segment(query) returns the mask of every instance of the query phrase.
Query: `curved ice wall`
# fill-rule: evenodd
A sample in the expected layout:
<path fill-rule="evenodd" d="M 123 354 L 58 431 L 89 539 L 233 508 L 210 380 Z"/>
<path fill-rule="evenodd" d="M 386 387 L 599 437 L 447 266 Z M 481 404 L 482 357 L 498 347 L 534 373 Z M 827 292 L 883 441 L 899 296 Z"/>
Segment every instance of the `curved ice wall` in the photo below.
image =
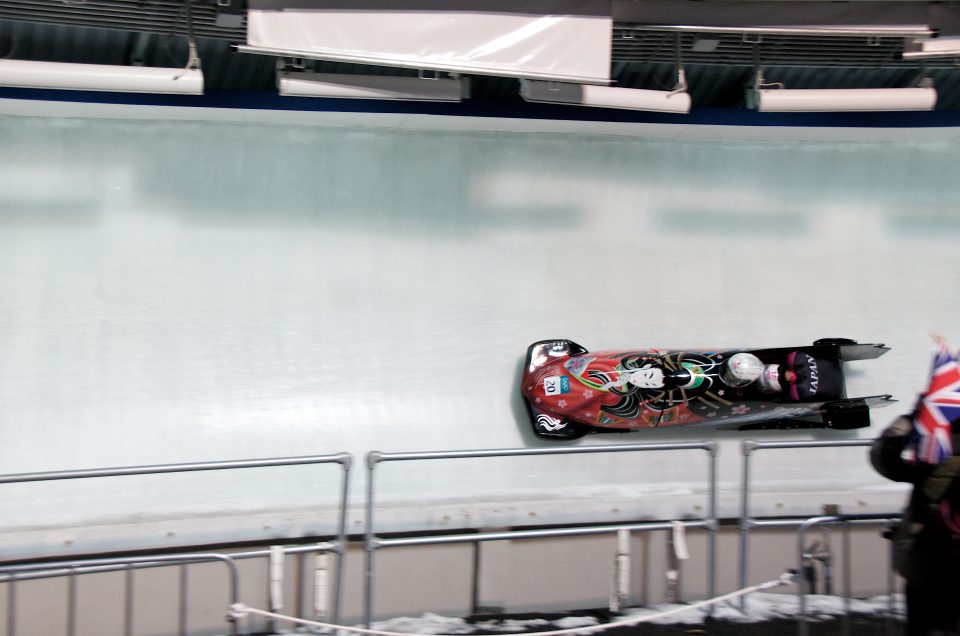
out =
<path fill-rule="evenodd" d="M 869 437 L 910 403 L 927 376 L 930 329 L 960 339 L 958 131 L 954 130 L 855 130 L 617 125 L 365 115 L 314 115 L 296 123 L 268 113 L 237 121 L 208 112 L 93 109 L 58 117 L 31 117 L 29 105 L 11 103 L 0 120 L 0 460 L 4 473 L 60 469 L 341 452 L 405 451 L 536 446 L 517 393 L 521 357 L 529 342 L 548 337 L 569 337 L 589 348 L 784 346 L 833 335 L 889 344 L 890 355 L 848 367 L 850 394 L 893 393 L 902 403 L 875 413 L 873 428 L 849 433 L 778 433 L 754 438 Z M 0 540 L 7 550 L 43 551 L 67 544 L 90 548 L 331 531 L 338 470 L 316 467 L 3 486 L 4 528 Z M 432 528 L 703 515 L 706 462 L 701 453 L 456 461 L 384 466 L 378 478 L 381 528 Z M 897 510 L 903 494 L 870 472 L 863 448 L 771 453 L 756 456 L 756 513 L 815 513 L 827 502 L 858 513 Z M 663 430 L 577 442 L 599 444 L 710 438 L 720 440 L 721 516 L 737 516 L 741 435 Z M 351 489 L 359 505 L 365 476 L 357 469 Z M 350 529 L 362 529 L 358 505 Z"/>

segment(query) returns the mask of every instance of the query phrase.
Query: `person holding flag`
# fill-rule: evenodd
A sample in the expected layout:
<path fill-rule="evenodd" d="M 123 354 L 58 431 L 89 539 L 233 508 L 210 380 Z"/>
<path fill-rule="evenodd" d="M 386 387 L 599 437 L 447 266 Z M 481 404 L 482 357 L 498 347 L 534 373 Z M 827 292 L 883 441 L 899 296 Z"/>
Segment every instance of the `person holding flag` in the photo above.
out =
<path fill-rule="evenodd" d="M 897 418 L 872 445 L 870 461 L 879 473 L 891 480 L 910 483 L 914 486 L 902 519 L 892 532 L 894 568 L 906 579 L 907 636 L 960 635 L 960 477 L 960 365 L 943 337 L 935 336 L 937 347 L 928 388 L 919 397 L 913 413 Z"/>

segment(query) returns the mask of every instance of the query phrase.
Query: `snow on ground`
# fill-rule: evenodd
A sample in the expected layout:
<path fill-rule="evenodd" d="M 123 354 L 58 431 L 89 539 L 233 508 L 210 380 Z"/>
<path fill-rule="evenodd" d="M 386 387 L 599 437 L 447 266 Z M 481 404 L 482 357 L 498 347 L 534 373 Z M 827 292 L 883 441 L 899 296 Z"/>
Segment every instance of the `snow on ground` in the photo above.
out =
<path fill-rule="evenodd" d="M 704 608 L 678 604 L 661 604 L 650 607 L 631 609 L 617 615 L 600 609 L 538 615 L 534 613 L 463 618 L 426 613 L 419 617 L 402 617 L 376 622 L 371 626 L 373 630 L 398 634 L 446 635 L 533 634 L 557 630 L 591 628 L 590 634 L 607 634 L 611 636 L 625 636 L 703 633 L 708 632 L 717 636 L 768 636 L 782 634 L 802 614 L 798 595 L 755 592 L 747 597 L 743 612 L 738 599 L 717 604 L 711 617 Z M 855 633 L 860 636 L 889 635 L 889 620 L 902 621 L 906 613 L 903 594 L 865 599 L 845 599 L 841 597 L 821 595 L 806 595 L 804 610 L 807 620 L 835 626 L 822 634 L 844 634 Z M 848 617 L 853 625 L 846 625 L 838 631 L 836 626 L 840 617 Z M 631 619 L 644 619 L 633 626 L 625 626 Z M 302 627 L 279 634 L 303 633 Z M 338 634 L 348 636 L 351 630 L 345 629 Z M 683 607 L 686 611 L 675 612 Z"/>
<path fill-rule="evenodd" d="M 470 634 L 478 631 L 512 633 L 526 633 L 598 625 L 598 619 L 593 616 L 567 616 L 551 620 L 540 618 L 525 619 L 497 618 L 475 621 L 470 621 L 460 618 L 451 618 L 427 613 L 419 618 L 399 618 L 373 623 L 372 628 L 377 630 L 432 635 L 443 634 Z"/>
<path fill-rule="evenodd" d="M 445 634 L 469 634 L 477 632 L 526 633 L 598 625 L 597 616 L 582 616 L 570 615 L 557 619 L 535 618 L 523 620 L 507 618 L 493 618 L 476 621 L 446 617 L 428 613 L 418 618 L 397 618 L 375 623 L 373 629 L 385 631 L 432 635 Z M 757 592 L 746 598 L 745 611 L 741 611 L 739 600 L 716 605 L 712 619 L 732 623 L 759 623 L 784 619 L 795 619 L 800 613 L 800 598 L 795 595 Z M 900 594 L 892 596 L 879 596 L 864 600 L 822 595 L 806 595 L 806 615 L 813 620 L 827 620 L 849 614 L 902 617 L 905 611 L 903 598 Z M 660 617 L 662 613 L 685 606 L 672 604 L 661 604 L 651 607 L 628 610 L 614 620 L 619 621 L 626 618 L 645 618 L 645 623 L 664 625 L 702 625 L 708 614 L 701 608 Z"/>
<path fill-rule="evenodd" d="M 715 606 L 713 619 L 744 623 L 759 622 L 785 618 L 790 619 L 796 618 L 800 611 L 799 596 L 792 595 L 758 592 L 747 597 L 745 611 L 741 612 L 738 600 Z M 821 595 L 807 595 L 805 612 L 808 617 L 815 619 L 823 619 L 841 616 L 847 613 L 878 615 L 890 614 L 901 615 L 905 612 L 903 596 L 898 594 L 892 597 L 884 595 L 863 600 L 857 599 L 844 599 L 840 597 Z M 652 618 L 649 622 L 656 624 L 697 624 L 702 623 L 706 615 L 704 611 L 693 610 L 660 618 Z M 626 617 L 654 615 L 679 607 L 678 605 L 663 604 L 624 612 Z"/>

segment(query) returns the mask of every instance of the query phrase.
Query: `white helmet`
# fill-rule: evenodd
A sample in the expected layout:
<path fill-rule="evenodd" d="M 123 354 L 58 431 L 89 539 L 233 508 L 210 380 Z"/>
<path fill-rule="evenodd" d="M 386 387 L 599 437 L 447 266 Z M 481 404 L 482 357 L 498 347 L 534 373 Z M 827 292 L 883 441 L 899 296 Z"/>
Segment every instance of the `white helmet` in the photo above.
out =
<path fill-rule="evenodd" d="M 741 352 L 730 357 L 727 361 L 722 374 L 723 380 L 730 386 L 737 387 L 744 386 L 760 378 L 764 369 L 764 365 L 758 357 L 751 353 Z"/>

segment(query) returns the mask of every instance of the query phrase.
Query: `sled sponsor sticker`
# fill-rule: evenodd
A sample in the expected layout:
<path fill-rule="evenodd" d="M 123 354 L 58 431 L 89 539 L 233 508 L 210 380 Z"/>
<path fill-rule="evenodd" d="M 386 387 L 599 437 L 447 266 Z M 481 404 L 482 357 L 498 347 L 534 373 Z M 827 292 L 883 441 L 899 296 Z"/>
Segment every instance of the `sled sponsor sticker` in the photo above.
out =
<path fill-rule="evenodd" d="M 568 360 L 564 363 L 564 367 L 572 374 L 576 376 L 582 375 L 586 368 L 595 358 L 589 357 L 584 358 L 575 358 Z"/>
<path fill-rule="evenodd" d="M 570 392 L 570 383 L 569 376 L 552 376 L 544 379 L 544 393 L 548 396 L 566 394 Z"/>

